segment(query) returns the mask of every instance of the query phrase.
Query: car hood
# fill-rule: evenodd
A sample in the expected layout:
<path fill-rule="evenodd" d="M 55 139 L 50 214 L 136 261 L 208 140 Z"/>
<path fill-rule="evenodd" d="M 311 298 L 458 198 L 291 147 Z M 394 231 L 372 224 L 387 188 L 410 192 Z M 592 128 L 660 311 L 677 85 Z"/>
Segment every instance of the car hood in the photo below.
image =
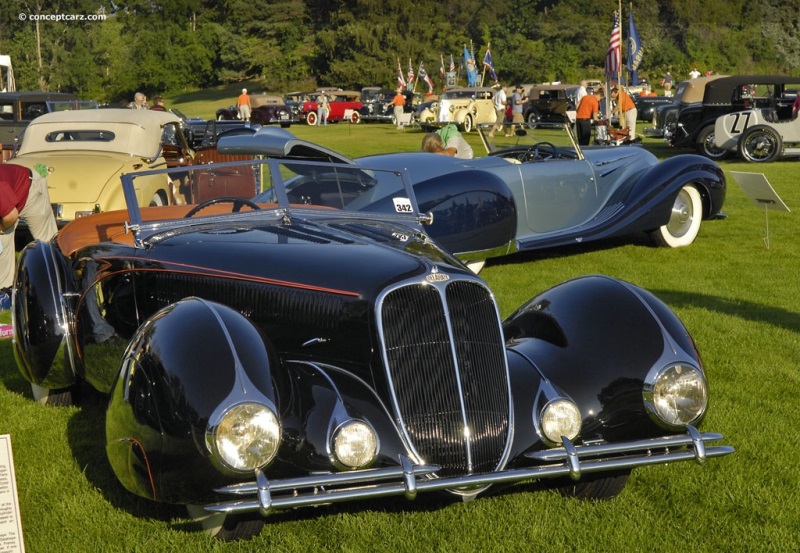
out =
<path fill-rule="evenodd" d="M 136 169 L 133 164 L 140 164 L 142 169 L 148 168 L 142 158 L 98 153 L 92 155 L 70 153 L 50 154 L 46 156 L 23 156 L 14 159 L 14 163 L 33 169 L 38 163 L 47 167 L 48 192 L 52 203 L 92 203 L 96 202 L 105 186 L 111 183 L 119 187 L 119 174 Z"/>
<path fill-rule="evenodd" d="M 289 221 L 269 219 L 266 215 L 246 221 L 212 223 L 167 230 L 145 238 L 146 250 L 141 250 L 148 260 L 179 270 L 192 267 L 199 272 L 251 281 L 282 284 L 290 287 L 355 296 L 372 297 L 393 281 L 432 271 L 435 265 L 443 271 L 470 274 L 463 265 L 432 242 L 424 235 L 406 226 L 392 222 L 350 218 L 334 218 L 305 220 L 294 217 Z"/>

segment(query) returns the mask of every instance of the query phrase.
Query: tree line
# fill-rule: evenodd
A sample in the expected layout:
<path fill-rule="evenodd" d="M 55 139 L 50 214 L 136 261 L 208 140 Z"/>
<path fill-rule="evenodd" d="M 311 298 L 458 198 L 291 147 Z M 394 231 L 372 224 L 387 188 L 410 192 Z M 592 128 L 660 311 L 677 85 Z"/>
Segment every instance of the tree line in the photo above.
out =
<path fill-rule="evenodd" d="M 354 89 L 372 85 L 395 86 L 398 60 L 405 75 L 410 61 L 416 73 L 422 62 L 438 89 L 443 83 L 439 75 L 441 61 L 449 67 L 451 54 L 457 68 L 465 45 L 473 49 L 479 67 L 489 43 L 497 75 L 504 84 L 557 81 L 574 82 L 584 78 L 601 78 L 617 0 L 442 0 L 438 2 L 411 2 L 396 0 L 146 0 L 107 2 L 95 0 L 5 0 L 0 19 L 0 54 L 11 55 L 18 89 L 72 92 L 85 99 L 113 102 L 132 98 L 134 91 L 167 95 L 245 80 L 255 80 L 272 92 L 330 86 Z M 622 32 L 625 39 L 631 6 L 645 53 L 638 74 L 657 81 L 668 69 L 678 81 L 693 68 L 720 73 L 774 73 L 797 75 L 800 70 L 800 12 L 793 3 L 774 0 L 639 0 L 622 4 Z M 54 20 L 53 14 L 84 15 L 84 20 Z"/>

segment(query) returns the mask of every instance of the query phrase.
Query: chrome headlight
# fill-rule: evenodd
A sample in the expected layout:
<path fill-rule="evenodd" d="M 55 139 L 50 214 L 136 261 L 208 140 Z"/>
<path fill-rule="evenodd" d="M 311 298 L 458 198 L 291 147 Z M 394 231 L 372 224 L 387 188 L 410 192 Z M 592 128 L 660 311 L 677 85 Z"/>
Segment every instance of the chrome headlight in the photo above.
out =
<path fill-rule="evenodd" d="M 644 391 L 644 401 L 651 413 L 656 415 L 657 419 L 671 427 L 684 427 L 695 422 L 703 415 L 707 407 L 708 395 L 707 383 L 703 374 L 698 368 L 687 364 L 675 364 L 658 371 L 653 379 L 647 382 Z"/>
<path fill-rule="evenodd" d="M 378 441 L 377 436 L 373 428 L 363 421 L 351 420 L 337 428 L 333 436 L 333 450 L 336 460 L 347 468 L 354 469 L 366 467 L 374 461 L 378 450 Z"/>
<path fill-rule="evenodd" d="M 277 416 L 273 410 L 263 404 L 255 403 L 241 403 L 231 408 L 224 413 L 215 427 L 210 428 L 208 436 L 212 449 L 224 466 L 235 471 L 248 472 L 266 465 L 275 457 L 280 443 L 281 427 Z"/>
<path fill-rule="evenodd" d="M 576 404 L 569 400 L 563 398 L 548 403 L 542 410 L 540 418 L 541 430 L 544 437 L 554 444 L 562 444 L 562 435 L 572 441 L 577 436 L 581 428 L 581 417 L 580 412 Z"/>

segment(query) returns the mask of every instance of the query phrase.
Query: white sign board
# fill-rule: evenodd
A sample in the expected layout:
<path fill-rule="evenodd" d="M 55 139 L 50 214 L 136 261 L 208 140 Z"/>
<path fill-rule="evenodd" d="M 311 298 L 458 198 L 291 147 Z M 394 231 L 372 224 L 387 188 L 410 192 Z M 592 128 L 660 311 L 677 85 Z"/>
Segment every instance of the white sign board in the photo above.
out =
<path fill-rule="evenodd" d="M 0 553 L 19 553 L 24 552 L 24 546 L 20 515 L 10 436 L 6 435 L 0 435 Z"/>

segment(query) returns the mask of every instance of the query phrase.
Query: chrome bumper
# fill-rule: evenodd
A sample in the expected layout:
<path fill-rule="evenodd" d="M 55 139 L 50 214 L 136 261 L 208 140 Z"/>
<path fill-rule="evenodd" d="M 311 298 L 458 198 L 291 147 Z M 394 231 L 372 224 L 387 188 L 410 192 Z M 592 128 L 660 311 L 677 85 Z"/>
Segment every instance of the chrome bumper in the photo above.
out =
<path fill-rule="evenodd" d="M 416 465 L 404 456 L 400 457 L 401 466 L 339 473 L 327 473 L 270 482 L 261 470 L 256 470 L 256 481 L 219 488 L 217 492 L 242 498 L 203 506 L 207 511 L 233 514 L 257 512 L 264 516 L 279 510 L 364 499 L 403 495 L 409 499 L 414 499 L 418 492 L 453 490 L 459 488 L 474 488 L 546 478 L 569 477 L 577 481 L 582 474 L 609 471 L 682 461 L 694 460 L 701 464 L 708 458 L 727 455 L 735 452 L 733 447 L 721 445 L 711 446 L 707 444 L 723 439 L 723 435 L 715 433 L 700 433 L 690 426 L 685 435 L 612 444 L 584 445 L 575 446 L 567 440 L 564 447 L 531 453 L 527 457 L 542 465 L 490 473 L 444 478 L 435 477 L 439 467 L 431 465 Z"/>

